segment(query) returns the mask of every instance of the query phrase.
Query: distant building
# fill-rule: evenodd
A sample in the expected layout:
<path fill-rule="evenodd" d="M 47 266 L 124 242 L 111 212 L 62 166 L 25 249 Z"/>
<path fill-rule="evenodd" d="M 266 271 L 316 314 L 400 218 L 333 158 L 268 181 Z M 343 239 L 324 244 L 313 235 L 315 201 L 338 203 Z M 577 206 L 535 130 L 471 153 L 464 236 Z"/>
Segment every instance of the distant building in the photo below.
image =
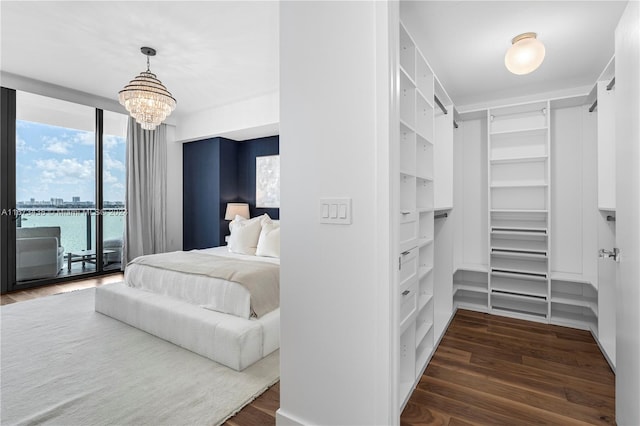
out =
<path fill-rule="evenodd" d="M 72 202 L 74 203 L 78 203 L 80 202 L 80 198 L 79 196 L 76 196 L 72 197 Z"/>

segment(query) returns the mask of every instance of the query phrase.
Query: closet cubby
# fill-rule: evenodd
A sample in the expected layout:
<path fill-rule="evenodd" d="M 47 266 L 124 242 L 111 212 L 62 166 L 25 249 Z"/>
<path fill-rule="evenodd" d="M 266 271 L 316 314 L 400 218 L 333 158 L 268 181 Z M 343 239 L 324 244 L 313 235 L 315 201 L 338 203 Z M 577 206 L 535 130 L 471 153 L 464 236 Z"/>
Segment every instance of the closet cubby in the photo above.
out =
<path fill-rule="evenodd" d="M 597 334 L 598 300 L 598 290 L 589 282 L 580 282 L 556 279 L 552 278 L 551 285 L 551 322 L 560 325 L 567 325 L 572 327 L 590 330 Z"/>
<path fill-rule="evenodd" d="M 466 308 L 483 311 L 487 311 L 488 307 L 488 277 L 487 272 L 464 270 L 458 270 L 454 273 L 453 282 L 453 302 L 455 307 Z"/>
<path fill-rule="evenodd" d="M 493 163 L 506 163 L 510 162 L 519 163 L 530 161 L 538 161 L 543 160 L 547 157 L 549 152 L 547 143 L 548 129 L 544 128 L 537 128 L 539 129 L 516 131 L 507 133 L 495 134 L 490 135 L 491 140 L 490 161 Z"/>
<path fill-rule="evenodd" d="M 415 86 L 413 83 L 405 73 L 401 72 L 400 75 L 400 117 L 401 123 L 410 128 L 415 128 L 415 124 L 416 116 L 415 112 L 416 106 L 416 93 Z"/>
<path fill-rule="evenodd" d="M 492 208 L 496 209 L 528 210 L 548 210 L 548 193 L 546 184 L 536 185 L 525 185 L 514 182 L 510 184 L 506 183 L 501 186 L 491 186 L 491 202 Z"/>
<path fill-rule="evenodd" d="M 400 126 L 400 171 L 408 175 L 416 175 L 416 136 L 414 131 L 402 123 Z"/>
<path fill-rule="evenodd" d="M 416 175 L 421 178 L 426 179 L 433 180 L 434 174 L 434 146 L 430 141 L 419 135 L 416 135 L 416 147 L 414 151 L 414 160 L 416 163 Z"/>
<path fill-rule="evenodd" d="M 415 176 L 409 175 L 401 172 L 400 179 L 400 207 L 401 213 L 414 212 L 416 208 L 416 180 Z"/>
<path fill-rule="evenodd" d="M 425 100 L 433 107 L 434 85 L 434 75 L 426 61 L 419 53 L 416 58 L 416 80 L 417 88 Z"/>
<path fill-rule="evenodd" d="M 532 131 L 538 129 L 546 129 L 549 123 L 548 116 L 549 106 L 547 101 L 541 102 L 523 104 L 490 109 L 489 115 L 490 123 L 490 134 L 497 134 L 520 133 Z"/>
<path fill-rule="evenodd" d="M 500 311 L 505 314 L 512 314 L 509 316 L 519 316 L 524 318 L 522 319 L 545 320 L 548 316 L 548 303 L 546 299 L 538 299 L 530 297 L 512 294 L 491 294 L 491 309 L 494 310 Z"/>
<path fill-rule="evenodd" d="M 547 165 L 546 158 L 539 158 L 535 160 L 524 162 L 503 162 L 492 164 L 492 172 L 490 185 L 497 187 L 507 185 L 520 186 L 526 186 L 545 185 L 549 183 L 544 179 L 547 175 Z"/>
<path fill-rule="evenodd" d="M 433 211 L 433 181 L 428 179 L 418 178 L 416 180 L 416 195 L 417 209 L 420 211 Z"/>
<path fill-rule="evenodd" d="M 411 80 L 415 80 L 416 60 L 416 47 L 406 30 L 401 25 L 399 34 L 400 44 L 399 54 L 400 68 L 401 72 L 404 72 Z"/>
<path fill-rule="evenodd" d="M 416 102 L 416 112 L 417 114 L 416 119 L 417 121 L 415 127 L 417 133 L 421 136 L 429 141 L 433 141 L 434 123 L 434 113 L 433 104 L 431 103 L 420 94 L 418 94 Z"/>

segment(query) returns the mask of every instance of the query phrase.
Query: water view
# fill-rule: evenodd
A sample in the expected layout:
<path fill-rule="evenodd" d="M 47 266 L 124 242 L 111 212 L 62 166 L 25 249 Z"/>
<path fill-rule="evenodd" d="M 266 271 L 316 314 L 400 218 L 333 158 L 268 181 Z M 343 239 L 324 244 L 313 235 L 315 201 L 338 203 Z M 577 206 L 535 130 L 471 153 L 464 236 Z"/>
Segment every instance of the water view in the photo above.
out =
<path fill-rule="evenodd" d="M 87 240 L 87 226 L 88 224 L 87 215 L 83 214 L 75 215 L 64 211 L 60 213 L 36 214 L 27 214 L 22 216 L 21 225 L 24 228 L 28 227 L 57 226 L 61 228 L 61 244 L 65 252 L 79 251 L 89 248 L 95 249 L 95 214 L 90 215 L 90 221 L 91 239 L 89 247 Z M 124 211 L 107 212 L 103 213 L 103 241 L 117 239 L 122 240 L 124 229 Z"/>

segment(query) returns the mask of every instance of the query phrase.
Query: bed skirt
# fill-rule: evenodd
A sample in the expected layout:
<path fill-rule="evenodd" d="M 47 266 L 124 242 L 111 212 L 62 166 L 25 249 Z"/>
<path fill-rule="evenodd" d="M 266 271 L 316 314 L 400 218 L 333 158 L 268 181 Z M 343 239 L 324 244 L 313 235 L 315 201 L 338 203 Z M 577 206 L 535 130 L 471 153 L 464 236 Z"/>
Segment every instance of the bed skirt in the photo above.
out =
<path fill-rule="evenodd" d="M 130 287 L 121 282 L 96 288 L 95 307 L 96 311 L 116 319 L 229 367 L 239 372 L 279 348 L 279 308 L 256 319 L 246 319 L 205 309 L 180 300 Z"/>

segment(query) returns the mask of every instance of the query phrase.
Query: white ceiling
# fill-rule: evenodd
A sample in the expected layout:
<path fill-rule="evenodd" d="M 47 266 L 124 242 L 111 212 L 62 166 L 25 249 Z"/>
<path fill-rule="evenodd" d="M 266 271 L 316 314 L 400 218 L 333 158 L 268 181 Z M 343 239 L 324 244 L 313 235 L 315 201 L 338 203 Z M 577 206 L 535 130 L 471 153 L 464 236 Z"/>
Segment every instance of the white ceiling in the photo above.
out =
<path fill-rule="evenodd" d="M 0 4 L 1 22 L 1 67 L 3 71 L 70 88 L 111 99 L 117 99 L 118 91 L 136 75 L 146 69 L 146 57 L 140 53 L 140 46 L 150 46 L 157 50 L 157 55 L 151 58 L 151 69 L 172 93 L 178 102 L 175 116 L 231 103 L 278 91 L 279 87 L 279 9 L 276 1 L 143 1 L 135 2 L 113 1 L 47 1 L 39 2 L 3 0 Z"/>
<path fill-rule="evenodd" d="M 401 18 L 411 33 L 455 104 L 459 106 L 487 103 L 500 99 L 525 97 L 537 93 L 554 92 L 569 88 L 593 85 L 598 77 L 614 54 L 614 30 L 627 2 L 623 1 L 401 1 Z M 504 57 L 513 37 L 524 32 L 536 32 L 546 48 L 545 60 L 539 69 L 528 75 L 518 76 L 510 73 L 504 66 Z"/>
<path fill-rule="evenodd" d="M 138 51 L 142 45 L 157 48 L 158 55 L 151 59 L 151 68 L 179 101 L 175 116 L 231 103 L 279 91 L 279 65 L 278 37 L 279 31 L 278 3 L 274 1 L 145 1 L 135 2 L 101 1 L 37 2 L 4 0 L 0 2 L 1 24 L 1 67 L 3 71 L 113 99 L 126 83 L 145 68 L 145 57 Z M 613 54 L 614 29 L 627 1 L 401 1 L 401 15 L 456 105 L 461 106 L 593 84 Z M 546 59 L 539 69 L 526 76 L 511 75 L 504 66 L 503 59 L 513 35 L 534 30 L 546 47 Z"/>

